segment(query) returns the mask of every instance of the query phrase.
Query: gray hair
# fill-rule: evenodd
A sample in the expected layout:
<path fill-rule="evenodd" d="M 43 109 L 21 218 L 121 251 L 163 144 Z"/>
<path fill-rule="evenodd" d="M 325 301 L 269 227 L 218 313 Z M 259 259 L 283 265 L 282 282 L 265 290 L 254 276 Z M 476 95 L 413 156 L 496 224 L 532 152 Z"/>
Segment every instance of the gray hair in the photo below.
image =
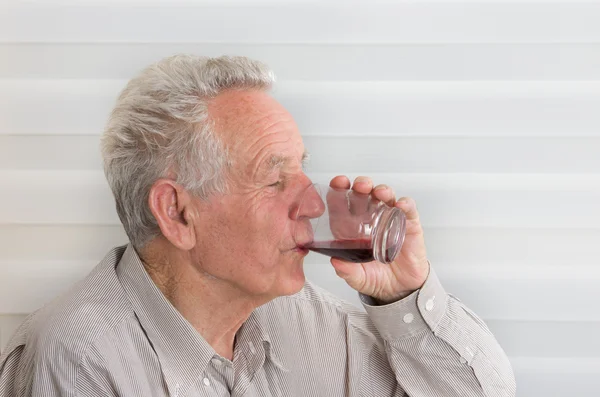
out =
<path fill-rule="evenodd" d="M 225 172 L 230 164 L 227 151 L 221 140 L 217 135 L 207 110 L 209 101 L 223 91 L 231 89 L 253 89 L 268 90 L 274 82 L 274 75 L 265 64 L 243 57 L 225 57 L 214 58 L 186 55 L 177 55 L 162 60 L 146 68 L 141 74 L 130 81 L 120 95 L 110 117 L 101 142 L 104 171 L 115 198 L 117 213 L 133 246 L 139 250 L 160 234 L 160 229 L 148 206 L 148 197 L 152 185 L 157 179 L 173 175 L 176 181 L 196 196 L 205 199 L 216 193 L 224 193 L 226 189 Z"/>

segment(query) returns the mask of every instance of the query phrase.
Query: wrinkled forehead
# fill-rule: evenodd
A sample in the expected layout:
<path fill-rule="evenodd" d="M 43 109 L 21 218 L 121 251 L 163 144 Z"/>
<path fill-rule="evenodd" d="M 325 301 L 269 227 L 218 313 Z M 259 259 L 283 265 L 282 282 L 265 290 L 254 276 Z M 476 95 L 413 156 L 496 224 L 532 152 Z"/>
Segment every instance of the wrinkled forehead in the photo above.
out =
<path fill-rule="evenodd" d="M 287 165 L 293 160 L 297 163 L 302 160 L 304 149 L 298 129 L 290 113 L 280 104 L 266 92 L 233 90 L 221 94 L 212 101 L 209 106 L 209 114 L 215 126 L 216 131 L 236 163 L 244 167 L 250 166 L 263 169 Z"/>
<path fill-rule="evenodd" d="M 209 116 L 215 125 L 216 129 L 224 141 L 238 142 L 258 132 L 270 123 L 276 122 L 280 119 L 292 118 L 284 107 L 266 92 L 257 90 L 229 90 L 220 94 L 209 102 L 208 109 Z"/>

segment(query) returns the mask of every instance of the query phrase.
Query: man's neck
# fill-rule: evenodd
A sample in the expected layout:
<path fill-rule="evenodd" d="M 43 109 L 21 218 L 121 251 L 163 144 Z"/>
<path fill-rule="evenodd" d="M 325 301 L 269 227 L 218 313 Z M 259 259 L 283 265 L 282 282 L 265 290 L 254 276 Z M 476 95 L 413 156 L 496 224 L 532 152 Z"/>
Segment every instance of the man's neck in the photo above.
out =
<path fill-rule="evenodd" d="M 237 332 L 253 311 L 260 304 L 229 284 L 210 275 L 199 271 L 183 258 L 170 259 L 160 258 L 154 255 L 146 255 L 142 260 L 149 275 L 164 295 L 180 313 L 201 335 L 213 348 L 220 355 L 232 361 L 233 356 L 235 337 Z"/>

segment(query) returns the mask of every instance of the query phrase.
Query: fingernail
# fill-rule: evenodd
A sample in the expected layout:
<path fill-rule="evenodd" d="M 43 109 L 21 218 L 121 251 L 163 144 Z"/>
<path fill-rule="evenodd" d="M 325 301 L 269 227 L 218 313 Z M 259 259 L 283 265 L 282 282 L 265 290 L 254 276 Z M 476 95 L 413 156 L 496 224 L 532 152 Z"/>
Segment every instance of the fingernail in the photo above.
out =
<path fill-rule="evenodd" d="M 369 182 L 369 178 L 365 176 L 358 176 L 355 180 L 356 183 L 367 183 Z"/>

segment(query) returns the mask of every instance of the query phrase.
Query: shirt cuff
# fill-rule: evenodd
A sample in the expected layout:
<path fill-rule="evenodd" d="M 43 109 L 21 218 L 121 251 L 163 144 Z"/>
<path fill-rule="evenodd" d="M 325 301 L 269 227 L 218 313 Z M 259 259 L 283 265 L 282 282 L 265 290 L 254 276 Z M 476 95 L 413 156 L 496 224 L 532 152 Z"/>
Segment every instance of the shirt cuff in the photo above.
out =
<path fill-rule="evenodd" d="M 440 321 L 446 312 L 448 297 L 434 270 L 430 268 L 429 275 L 422 288 L 403 299 L 386 305 L 376 306 L 373 298 L 360 294 L 361 301 L 366 311 L 382 337 L 389 341 L 406 338 L 420 333 L 424 330 L 429 330 L 435 332 Z"/>

